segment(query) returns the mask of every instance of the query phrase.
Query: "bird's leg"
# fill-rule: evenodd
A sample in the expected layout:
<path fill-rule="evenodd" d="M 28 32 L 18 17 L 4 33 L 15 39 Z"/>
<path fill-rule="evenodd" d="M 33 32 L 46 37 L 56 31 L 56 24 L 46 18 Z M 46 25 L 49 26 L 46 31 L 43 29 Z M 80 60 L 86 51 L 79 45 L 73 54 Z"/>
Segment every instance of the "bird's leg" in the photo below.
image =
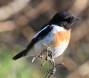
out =
<path fill-rule="evenodd" d="M 52 59 L 52 51 L 50 47 L 47 46 L 49 45 L 43 44 L 46 48 L 47 55 L 46 56 L 45 61 L 42 65 L 41 63 L 42 66 L 46 64 L 48 60 Z"/>
<path fill-rule="evenodd" d="M 45 65 L 46 64 L 48 60 L 48 56 L 46 56 L 45 60 L 46 61 L 42 63 L 41 66 Z"/>
<path fill-rule="evenodd" d="M 44 44 L 42 44 L 46 47 L 47 51 L 46 49 L 47 55 L 45 59 L 46 61 L 54 59 L 53 58 L 52 54 L 53 52 L 53 51 L 50 46 L 49 48 L 48 45 Z M 64 66 L 64 63 L 62 62 L 59 64 L 55 65 L 55 67 L 59 65 L 62 66 Z"/>
<path fill-rule="evenodd" d="M 51 47 L 47 46 L 49 45 L 43 44 L 46 48 L 47 56 L 46 54 L 46 59 L 44 60 L 48 60 L 52 59 L 52 55 L 53 51 L 52 51 Z"/>

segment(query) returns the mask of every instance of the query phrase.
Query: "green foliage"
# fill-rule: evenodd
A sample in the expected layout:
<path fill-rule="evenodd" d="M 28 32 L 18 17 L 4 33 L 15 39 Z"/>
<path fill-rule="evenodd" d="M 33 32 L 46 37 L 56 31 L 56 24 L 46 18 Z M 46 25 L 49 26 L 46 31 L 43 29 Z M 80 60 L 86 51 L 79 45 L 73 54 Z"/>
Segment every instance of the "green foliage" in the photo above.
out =
<path fill-rule="evenodd" d="M 34 77 L 39 78 L 41 78 L 43 76 L 41 71 L 40 70 L 36 68 L 36 64 L 35 66 L 31 65 L 33 64 L 27 63 L 26 59 L 23 58 L 15 61 L 13 59 L 12 61 L 12 57 L 15 56 L 13 55 L 17 53 L 13 50 L 5 48 L 1 48 L 0 51 L 0 78 L 36 78 Z"/>

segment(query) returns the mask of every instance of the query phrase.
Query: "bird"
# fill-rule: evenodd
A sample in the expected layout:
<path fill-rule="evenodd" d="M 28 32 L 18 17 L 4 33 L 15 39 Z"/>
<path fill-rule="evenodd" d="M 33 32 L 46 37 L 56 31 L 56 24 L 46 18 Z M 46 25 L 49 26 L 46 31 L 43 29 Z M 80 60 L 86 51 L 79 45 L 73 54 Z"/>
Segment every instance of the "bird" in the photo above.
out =
<path fill-rule="evenodd" d="M 16 60 L 22 57 L 29 56 L 27 55 L 32 56 L 39 55 L 45 48 L 46 50 L 46 47 L 42 45 L 45 44 L 50 47 L 52 51 L 51 56 L 52 54 L 52 59 L 54 59 L 59 56 L 63 54 L 66 49 L 68 45 L 70 40 L 71 30 L 72 27 L 74 22 L 75 22 L 80 19 L 75 17 L 69 12 L 67 11 L 59 11 L 61 12 L 57 12 L 52 18 L 49 22 L 44 25 L 43 26 L 38 32 L 32 39 L 29 44 L 26 48 L 27 49 L 25 49 L 13 57 L 14 60 Z"/>

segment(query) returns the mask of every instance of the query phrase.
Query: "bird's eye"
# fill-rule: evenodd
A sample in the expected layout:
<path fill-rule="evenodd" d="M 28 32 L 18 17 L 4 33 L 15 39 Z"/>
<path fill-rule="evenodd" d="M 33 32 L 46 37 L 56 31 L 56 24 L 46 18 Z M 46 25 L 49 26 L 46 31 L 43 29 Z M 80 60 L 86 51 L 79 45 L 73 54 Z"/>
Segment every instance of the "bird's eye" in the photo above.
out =
<path fill-rule="evenodd" d="M 67 19 L 73 20 L 75 18 L 72 16 Z"/>
<path fill-rule="evenodd" d="M 72 16 L 70 17 L 68 17 L 67 22 L 71 23 L 72 22 L 73 22 L 74 17 Z"/>

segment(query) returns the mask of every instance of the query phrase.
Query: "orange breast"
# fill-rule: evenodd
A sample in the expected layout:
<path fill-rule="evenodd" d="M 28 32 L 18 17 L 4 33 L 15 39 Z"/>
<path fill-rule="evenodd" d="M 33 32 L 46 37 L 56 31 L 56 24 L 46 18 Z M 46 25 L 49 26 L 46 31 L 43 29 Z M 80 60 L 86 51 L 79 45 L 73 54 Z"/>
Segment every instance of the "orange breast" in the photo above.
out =
<path fill-rule="evenodd" d="M 68 31 L 63 31 L 56 33 L 54 33 L 54 39 L 52 43 L 54 47 L 55 45 L 55 47 L 61 45 L 62 42 L 65 41 L 68 43 L 69 43 L 71 30 L 66 30 Z"/>

